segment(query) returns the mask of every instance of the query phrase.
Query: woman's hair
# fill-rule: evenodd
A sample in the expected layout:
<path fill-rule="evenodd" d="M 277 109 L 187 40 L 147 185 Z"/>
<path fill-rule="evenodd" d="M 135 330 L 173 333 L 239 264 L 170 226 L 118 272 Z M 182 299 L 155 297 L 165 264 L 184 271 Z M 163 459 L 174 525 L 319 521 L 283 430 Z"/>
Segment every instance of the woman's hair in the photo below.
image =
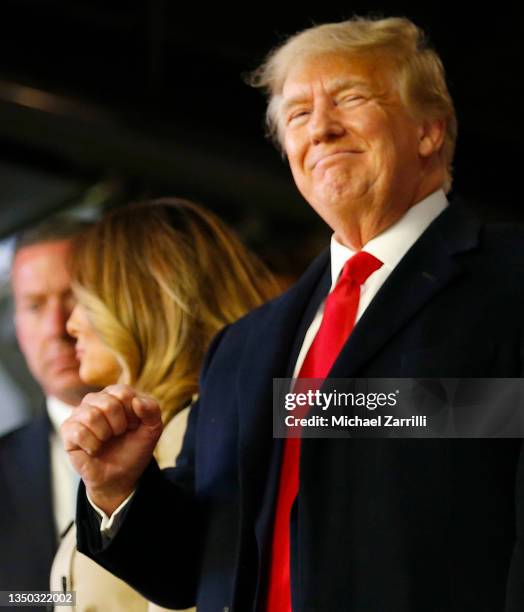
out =
<path fill-rule="evenodd" d="M 71 263 L 73 289 L 99 336 L 116 355 L 122 369 L 121 381 L 153 396 L 160 402 L 164 424 L 198 392 L 198 376 L 203 357 L 212 338 L 223 326 L 234 321 L 278 292 L 278 286 L 263 264 L 246 249 L 232 231 L 212 213 L 186 200 L 165 198 L 149 202 L 134 204 L 111 212 L 81 235 L 74 245 Z"/>

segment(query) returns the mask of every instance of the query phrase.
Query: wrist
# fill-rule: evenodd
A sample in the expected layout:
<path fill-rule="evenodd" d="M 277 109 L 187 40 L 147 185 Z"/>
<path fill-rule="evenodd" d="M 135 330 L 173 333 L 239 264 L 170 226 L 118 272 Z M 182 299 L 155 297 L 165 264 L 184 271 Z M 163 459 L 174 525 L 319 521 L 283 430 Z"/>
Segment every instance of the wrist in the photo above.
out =
<path fill-rule="evenodd" d="M 109 517 L 113 514 L 124 501 L 132 494 L 135 489 L 135 486 L 112 488 L 108 490 L 107 487 L 103 488 L 93 487 L 86 485 L 86 492 L 90 500 Z"/>

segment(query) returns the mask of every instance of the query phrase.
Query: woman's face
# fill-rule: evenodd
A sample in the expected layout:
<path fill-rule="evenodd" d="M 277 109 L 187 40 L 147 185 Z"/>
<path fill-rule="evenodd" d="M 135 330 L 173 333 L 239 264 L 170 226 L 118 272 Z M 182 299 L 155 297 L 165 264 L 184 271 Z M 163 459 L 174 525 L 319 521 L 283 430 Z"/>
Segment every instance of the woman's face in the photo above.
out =
<path fill-rule="evenodd" d="M 80 364 L 79 374 L 81 379 L 86 383 L 90 385 L 103 387 L 116 383 L 121 373 L 121 368 L 113 352 L 99 337 L 91 323 L 84 307 L 77 303 L 66 325 L 68 333 L 76 339 L 76 354 Z"/>

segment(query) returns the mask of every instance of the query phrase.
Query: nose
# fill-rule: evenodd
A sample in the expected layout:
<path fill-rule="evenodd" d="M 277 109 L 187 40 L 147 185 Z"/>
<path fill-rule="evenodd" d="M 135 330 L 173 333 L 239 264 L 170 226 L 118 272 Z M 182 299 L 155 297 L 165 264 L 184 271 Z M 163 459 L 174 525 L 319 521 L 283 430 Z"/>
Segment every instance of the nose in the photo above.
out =
<path fill-rule="evenodd" d="M 316 144 L 338 138 L 345 133 L 345 127 L 339 117 L 337 108 L 333 101 L 328 99 L 324 99 L 317 104 L 314 109 L 309 124 L 311 142 Z"/>
<path fill-rule="evenodd" d="M 78 318 L 78 309 L 79 307 L 77 303 L 73 309 L 68 319 L 67 320 L 66 325 L 67 333 L 74 338 L 78 338 L 78 324 L 77 326 Z"/>
<path fill-rule="evenodd" d="M 64 338 L 68 336 L 68 333 L 66 327 L 71 310 L 70 305 L 65 301 L 61 299 L 57 299 L 55 300 L 49 300 L 44 315 L 44 319 L 42 320 L 42 324 L 46 333 L 49 337 L 60 338 Z"/>

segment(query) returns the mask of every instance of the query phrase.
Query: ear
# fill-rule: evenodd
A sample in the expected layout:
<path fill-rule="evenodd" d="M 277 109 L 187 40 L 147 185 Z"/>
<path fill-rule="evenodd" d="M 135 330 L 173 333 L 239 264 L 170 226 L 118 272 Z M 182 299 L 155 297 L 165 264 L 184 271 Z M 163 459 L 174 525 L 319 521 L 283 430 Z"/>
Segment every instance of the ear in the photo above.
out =
<path fill-rule="evenodd" d="M 446 123 L 444 119 L 433 119 L 431 120 L 426 120 L 418 127 L 419 149 L 419 155 L 422 157 L 429 157 L 434 153 L 440 151 L 444 142 L 446 131 Z"/>

